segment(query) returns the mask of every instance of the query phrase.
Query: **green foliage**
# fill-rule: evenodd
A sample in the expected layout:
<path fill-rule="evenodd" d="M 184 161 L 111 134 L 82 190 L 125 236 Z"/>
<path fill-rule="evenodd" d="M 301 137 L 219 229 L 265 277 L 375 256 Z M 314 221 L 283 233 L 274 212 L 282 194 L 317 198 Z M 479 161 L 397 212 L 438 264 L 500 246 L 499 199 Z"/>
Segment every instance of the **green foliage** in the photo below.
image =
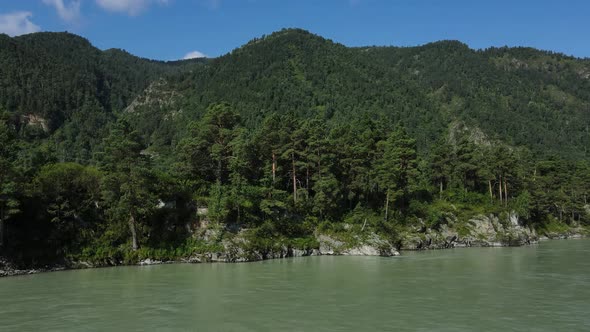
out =
<path fill-rule="evenodd" d="M 385 193 L 386 199 L 385 204 L 385 221 L 388 221 L 389 204 L 394 202 L 403 215 L 407 206 L 408 195 L 414 188 L 414 184 L 410 182 L 417 175 L 417 165 L 415 145 L 415 140 L 409 138 L 403 128 L 397 128 L 387 139 L 377 143 L 378 152 L 381 157 L 375 161 L 376 177 L 376 183 L 380 190 Z"/>
<path fill-rule="evenodd" d="M 128 223 L 132 239 L 132 249 L 137 250 L 142 237 L 144 221 L 152 215 L 158 206 L 159 201 L 156 193 L 158 181 L 154 173 L 150 168 L 150 159 L 143 153 L 143 145 L 137 132 L 133 131 L 125 121 L 119 121 L 113 127 L 109 135 L 105 140 L 105 149 L 101 163 L 105 174 L 101 187 L 104 200 L 108 207 L 105 212 L 113 223 Z"/>
<path fill-rule="evenodd" d="M 5 224 L 8 219 L 19 212 L 19 202 L 18 197 L 19 185 L 18 172 L 15 166 L 16 156 L 16 150 L 15 148 L 16 142 L 14 130 L 12 130 L 7 122 L 8 116 L 0 107 L 0 250 L 4 249 L 6 240 L 5 229 Z"/>
<path fill-rule="evenodd" d="M 99 187 L 102 175 L 94 168 L 72 163 L 50 164 L 43 167 L 33 181 L 35 191 L 34 196 L 40 200 L 47 209 L 43 212 L 54 226 L 54 230 L 50 236 L 52 242 L 56 242 L 57 249 L 67 254 L 79 249 L 82 245 L 91 240 L 97 228 L 96 222 L 100 220 L 100 211 L 97 206 L 100 199 Z"/>
<path fill-rule="evenodd" d="M 561 222 L 553 216 L 549 215 L 543 222 L 536 225 L 536 229 L 539 234 L 547 236 L 553 236 L 566 233 L 570 228 L 565 224 Z"/>
<path fill-rule="evenodd" d="M 236 241 L 238 230 L 244 230 L 249 251 L 269 254 L 284 247 L 317 248 L 314 236 L 318 230 L 354 244 L 370 232 L 381 233 L 397 244 L 401 233 L 418 228 L 440 228 L 451 220 L 462 235 L 472 227 L 466 221 L 479 214 L 518 214 L 522 220 L 545 232 L 562 232 L 568 228 L 590 224 L 589 204 L 590 186 L 590 82 L 579 75 L 590 71 L 587 61 L 530 49 L 506 48 L 475 51 L 458 42 L 444 41 L 411 48 L 379 47 L 349 48 L 301 30 L 287 29 L 254 41 L 215 60 L 166 63 L 140 59 L 119 50 L 99 51 L 83 39 L 67 33 L 41 33 L 12 38 L 0 36 L 0 228 L 2 253 L 29 263 L 72 257 L 108 264 L 132 263 L 145 258 L 168 260 L 220 249 L 221 238 Z M 199 240 L 198 221 L 217 231 L 217 239 Z"/>

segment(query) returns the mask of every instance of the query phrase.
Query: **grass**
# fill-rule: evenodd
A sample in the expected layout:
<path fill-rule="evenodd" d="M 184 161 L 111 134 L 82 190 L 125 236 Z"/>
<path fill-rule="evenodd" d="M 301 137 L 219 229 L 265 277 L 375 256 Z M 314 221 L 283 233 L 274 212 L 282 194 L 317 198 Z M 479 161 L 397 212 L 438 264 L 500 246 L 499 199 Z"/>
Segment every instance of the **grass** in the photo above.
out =
<path fill-rule="evenodd" d="M 224 249 L 220 242 L 208 242 L 191 238 L 189 238 L 178 247 L 153 247 L 145 246 L 141 247 L 137 250 L 133 250 L 129 245 L 123 245 L 116 247 L 91 246 L 83 248 L 80 254 L 74 255 L 70 255 L 69 259 L 73 261 L 83 261 L 98 265 L 129 264 L 135 264 L 145 259 L 150 259 L 162 261 L 173 261 L 192 256 L 192 255 L 223 251 Z"/>
<path fill-rule="evenodd" d="M 549 216 L 544 222 L 536 226 L 536 230 L 538 234 L 541 234 L 549 237 L 558 234 L 562 234 L 566 233 L 571 230 L 571 227 L 566 224 L 561 222 L 555 218 Z"/>

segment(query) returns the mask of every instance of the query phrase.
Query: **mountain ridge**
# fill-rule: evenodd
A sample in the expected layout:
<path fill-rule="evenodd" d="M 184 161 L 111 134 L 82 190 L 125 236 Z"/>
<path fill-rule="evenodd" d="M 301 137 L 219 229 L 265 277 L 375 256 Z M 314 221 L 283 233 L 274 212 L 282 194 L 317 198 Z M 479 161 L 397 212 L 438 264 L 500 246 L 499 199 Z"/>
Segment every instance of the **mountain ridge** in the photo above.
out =
<path fill-rule="evenodd" d="M 14 70 L 9 73 L 0 68 L 0 75 L 5 78 L 0 100 L 5 109 L 22 115 L 33 114 L 47 120 L 50 134 L 70 121 L 74 113 L 82 109 L 85 99 L 91 99 L 110 117 L 122 111 L 145 92 L 152 82 L 171 75 L 167 89 L 178 90 L 185 98 L 176 105 L 185 108 L 183 121 L 198 119 L 212 102 L 227 101 L 233 104 L 250 124 L 255 125 L 269 112 L 294 112 L 303 116 L 313 116 L 321 111 L 329 118 L 354 118 L 363 114 L 382 114 L 396 121 L 401 121 L 424 147 L 435 141 L 433 135 L 422 135 L 423 131 L 433 131 L 439 137 L 453 121 L 463 121 L 481 129 L 490 136 L 515 146 L 524 145 L 540 151 L 551 145 L 552 152 L 588 157 L 585 144 L 590 144 L 589 134 L 583 128 L 590 120 L 590 62 L 563 54 L 523 47 L 475 50 L 460 41 L 444 40 L 413 47 L 382 46 L 370 47 L 349 47 L 305 30 L 292 27 L 255 38 L 226 54 L 216 58 L 164 62 L 137 57 L 121 49 L 98 50 L 86 39 L 71 33 L 43 32 L 15 37 L 2 36 L 0 43 L 0 65 Z M 142 132 L 146 138 L 160 135 L 154 126 L 147 126 L 156 132 Z M 565 133 L 575 133 L 576 137 L 569 139 Z M 562 145 L 574 146 L 564 152 Z M 69 77 L 77 77 L 72 83 L 68 83 Z M 153 111 L 155 118 L 164 116 Z M 80 96 L 74 100 L 72 91 Z"/>

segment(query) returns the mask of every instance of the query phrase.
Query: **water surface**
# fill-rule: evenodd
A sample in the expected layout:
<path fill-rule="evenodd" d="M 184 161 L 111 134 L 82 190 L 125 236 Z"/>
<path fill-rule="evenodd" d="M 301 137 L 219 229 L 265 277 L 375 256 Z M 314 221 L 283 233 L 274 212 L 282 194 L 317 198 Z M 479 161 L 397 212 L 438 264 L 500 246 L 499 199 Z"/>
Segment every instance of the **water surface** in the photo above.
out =
<path fill-rule="evenodd" d="M 577 331 L 590 330 L 590 240 L 544 241 L 540 245 L 514 248 L 477 248 L 409 253 L 393 258 L 369 257 L 308 257 L 239 264 L 180 264 L 140 267 L 125 267 L 68 271 L 0 279 L 0 331 L 134 331 L 138 330 L 243 331 L 428 331 Z"/>

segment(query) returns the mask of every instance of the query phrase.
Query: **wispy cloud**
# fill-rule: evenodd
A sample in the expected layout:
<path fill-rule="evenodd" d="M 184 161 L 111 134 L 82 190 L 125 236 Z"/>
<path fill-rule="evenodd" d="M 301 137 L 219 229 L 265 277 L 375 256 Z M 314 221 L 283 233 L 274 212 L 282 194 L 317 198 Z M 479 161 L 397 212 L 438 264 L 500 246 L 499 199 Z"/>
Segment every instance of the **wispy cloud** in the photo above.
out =
<path fill-rule="evenodd" d="M 112 12 L 123 13 L 127 14 L 131 16 L 137 16 L 153 4 L 167 5 L 170 0 L 96 0 L 97 4 L 104 9 Z"/>
<path fill-rule="evenodd" d="M 4 33 L 10 36 L 16 36 L 29 33 L 40 31 L 40 27 L 31 21 L 32 13 L 25 11 L 18 11 L 14 12 L 5 14 L 0 14 L 0 33 Z"/>
<path fill-rule="evenodd" d="M 80 0 L 73 0 L 68 2 L 63 0 L 43 0 L 43 3 L 47 5 L 53 6 L 56 10 L 61 19 L 69 23 L 72 23 L 80 19 Z"/>
<path fill-rule="evenodd" d="M 192 51 L 188 53 L 183 57 L 184 60 L 198 58 L 206 58 L 207 56 L 203 53 L 199 51 Z"/>

